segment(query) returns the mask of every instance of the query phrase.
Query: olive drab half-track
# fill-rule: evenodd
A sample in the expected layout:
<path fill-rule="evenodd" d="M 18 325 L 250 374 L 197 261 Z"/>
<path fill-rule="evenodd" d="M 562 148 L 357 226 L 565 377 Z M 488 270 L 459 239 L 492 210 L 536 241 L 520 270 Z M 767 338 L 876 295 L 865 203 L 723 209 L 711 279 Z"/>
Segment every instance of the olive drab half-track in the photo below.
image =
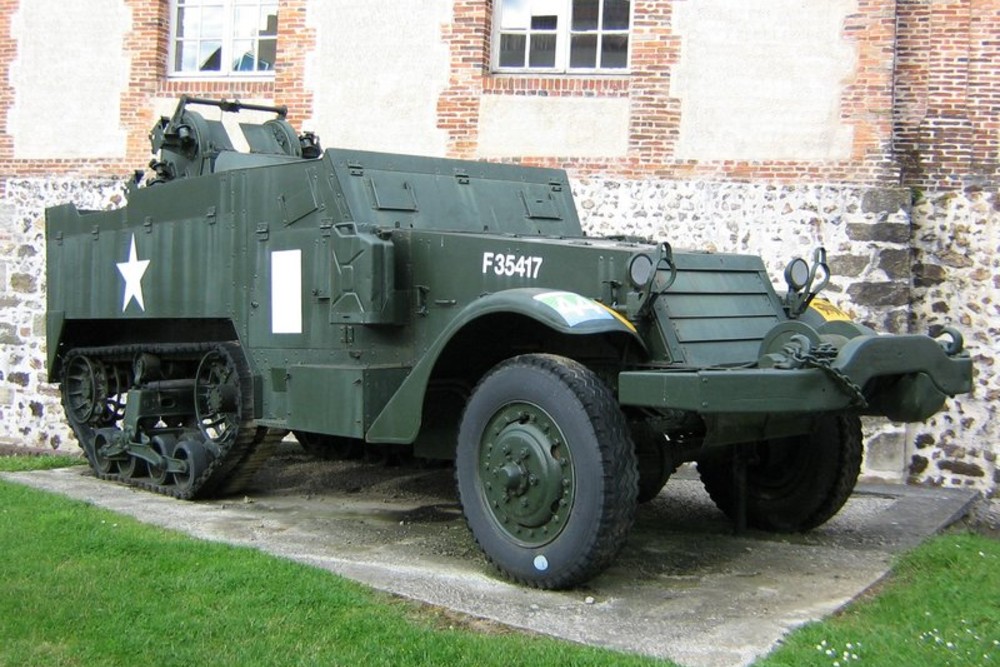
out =
<path fill-rule="evenodd" d="M 960 334 L 949 327 L 930 335 L 879 335 L 815 296 L 830 277 L 823 250 L 788 263 L 783 294 L 776 292 L 759 257 L 675 250 L 665 241 L 583 236 L 566 174 L 560 170 L 338 149 L 321 150 L 316 136 L 296 134 L 281 108 L 182 97 L 175 113 L 154 126 L 152 176 L 130 188 L 127 206 L 112 211 L 84 212 L 69 204 L 47 210 L 48 373 L 60 385 L 66 416 L 97 475 L 184 499 L 237 492 L 289 431 L 310 451 L 335 458 L 379 446 L 454 463 L 459 498 L 470 529 L 489 560 L 509 579 L 548 589 L 576 585 L 607 568 L 624 542 L 639 504 L 654 497 L 680 463 L 696 462 L 706 488 L 720 509 L 739 525 L 778 531 L 804 531 L 833 517 L 853 490 L 862 457 L 861 415 L 878 415 L 905 422 L 924 420 L 941 408 L 947 397 L 971 390 L 971 363 Z M 228 120 L 273 113 L 269 120 L 227 125 L 191 109 L 195 105 Z"/>

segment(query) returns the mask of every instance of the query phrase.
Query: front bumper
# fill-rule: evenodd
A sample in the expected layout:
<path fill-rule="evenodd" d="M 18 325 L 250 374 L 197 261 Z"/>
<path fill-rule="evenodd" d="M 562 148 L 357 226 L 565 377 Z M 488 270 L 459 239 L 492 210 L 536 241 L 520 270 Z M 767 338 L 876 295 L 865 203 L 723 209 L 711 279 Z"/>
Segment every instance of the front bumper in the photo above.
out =
<path fill-rule="evenodd" d="M 868 407 L 859 409 L 851 395 L 844 392 L 827 371 L 817 368 L 780 369 L 770 368 L 696 369 L 666 369 L 625 371 L 617 377 L 620 404 L 640 407 L 683 410 L 707 414 L 734 413 L 792 413 L 849 410 L 885 416 L 895 421 L 923 421 L 939 410 L 946 396 L 969 392 L 972 386 L 972 363 L 967 354 L 950 355 L 932 338 L 921 335 L 857 336 L 847 342 L 830 365 L 864 389 Z"/>

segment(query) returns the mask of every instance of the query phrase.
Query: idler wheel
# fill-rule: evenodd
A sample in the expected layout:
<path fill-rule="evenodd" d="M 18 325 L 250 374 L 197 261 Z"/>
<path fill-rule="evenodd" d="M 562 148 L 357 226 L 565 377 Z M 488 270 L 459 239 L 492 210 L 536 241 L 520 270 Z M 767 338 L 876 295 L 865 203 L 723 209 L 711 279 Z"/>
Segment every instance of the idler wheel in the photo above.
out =
<path fill-rule="evenodd" d="M 71 356 L 66 365 L 62 387 L 64 409 L 71 423 L 78 425 L 98 425 L 104 421 L 106 401 L 109 391 L 109 382 L 104 365 L 98 360 L 81 355 Z"/>
<path fill-rule="evenodd" d="M 239 371 L 229 357 L 218 350 L 212 350 L 202 357 L 195 377 L 194 400 L 197 424 L 205 439 L 217 443 L 222 443 L 235 435 L 243 419 L 241 405 L 242 398 Z"/>

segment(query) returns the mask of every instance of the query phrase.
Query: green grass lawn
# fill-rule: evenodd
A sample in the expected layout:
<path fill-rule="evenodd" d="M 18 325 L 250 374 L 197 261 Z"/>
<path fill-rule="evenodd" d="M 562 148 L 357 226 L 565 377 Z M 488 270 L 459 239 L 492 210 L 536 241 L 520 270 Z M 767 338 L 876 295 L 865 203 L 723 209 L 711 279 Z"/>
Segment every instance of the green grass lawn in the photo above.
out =
<path fill-rule="evenodd" d="M 809 625 L 792 634 L 783 646 L 768 658 L 757 663 L 762 667 L 821 665 L 843 667 L 854 665 L 883 665 L 887 667 L 1000 665 L 1000 541 L 969 533 L 949 533 L 935 538 L 901 558 L 895 566 L 890 580 L 833 618 Z"/>
<path fill-rule="evenodd" d="M 205 542 L 156 528 L 93 506 L 7 482 L 0 482 L 0 665 L 21 666 L 68 665 L 214 665 L 631 665 L 663 663 L 511 631 L 474 632 L 457 619 L 391 598 L 321 570 L 279 559 L 250 549 Z M 40 459 L 0 458 L 0 471 L 48 464 Z"/>
<path fill-rule="evenodd" d="M 501 629 L 479 630 L 452 615 L 394 599 L 322 571 L 246 549 L 206 542 L 146 525 L 87 504 L 0 481 L 0 665 L 519 665 L 589 665 L 666 664 Z M 936 538 L 901 559 L 888 583 L 841 614 L 793 633 L 761 666 L 792 665 L 1000 665 L 1000 542 L 972 534 L 949 534 Z M 20 470 L 57 465 L 49 458 L 0 457 L 0 470 Z"/>

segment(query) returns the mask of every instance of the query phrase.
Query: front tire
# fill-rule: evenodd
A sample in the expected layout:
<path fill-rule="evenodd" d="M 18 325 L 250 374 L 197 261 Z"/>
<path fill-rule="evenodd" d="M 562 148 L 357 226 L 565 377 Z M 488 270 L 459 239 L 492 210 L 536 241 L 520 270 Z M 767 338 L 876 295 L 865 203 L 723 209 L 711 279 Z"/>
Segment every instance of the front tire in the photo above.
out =
<path fill-rule="evenodd" d="M 520 583 L 546 589 L 566 588 L 587 580 L 605 569 L 621 549 L 634 520 L 637 492 L 637 468 L 634 448 L 624 416 L 610 390 L 592 371 L 572 360 L 554 355 L 517 356 L 498 365 L 480 381 L 468 402 L 460 424 L 456 468 L 459 496 L 470 529 L 489 561 L 505 576 Z"/>
<path fill-rule="evenodd" d="M 862 437 L 860 419 L 853 415 L 823 415 L 816 420 L 811 434 L 777 439 L 739 446 L 753 448 L 747 467 L 747 525 L 758 529 L 777 532 L 799 532 L 809 530 L 824 523 L 837 513 L 851 495 L 860 471 L 862 455 Z M 717 506 L 732 520 L 736 520 L 737 504 L 733 474 L 733 449 L 723 455 L 699 461 L 698 468 L 705 488 Z"/>

